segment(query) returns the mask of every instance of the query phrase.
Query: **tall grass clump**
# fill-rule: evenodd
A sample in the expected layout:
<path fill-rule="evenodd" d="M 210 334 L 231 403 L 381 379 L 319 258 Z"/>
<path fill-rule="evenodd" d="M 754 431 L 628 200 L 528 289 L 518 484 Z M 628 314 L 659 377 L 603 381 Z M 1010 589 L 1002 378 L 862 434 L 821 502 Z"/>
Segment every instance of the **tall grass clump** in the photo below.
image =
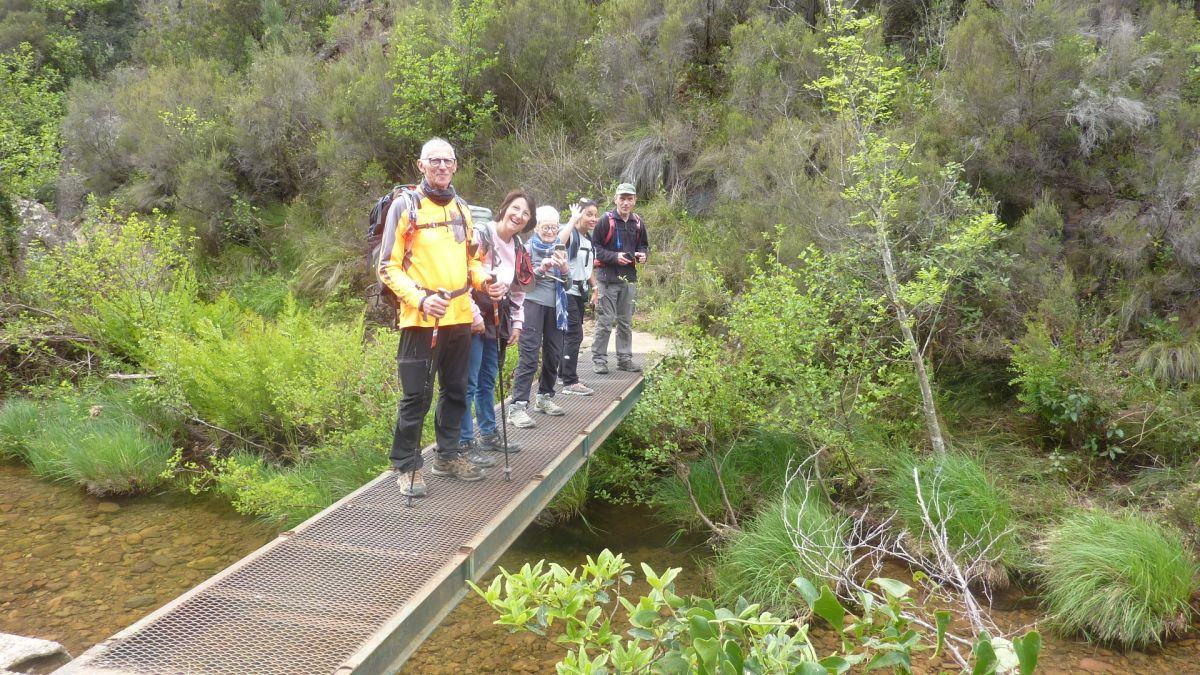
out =
<path fill-rule="evenodd" d="M 960 453 L 950 453 L 942 457 L 919 457 L 904 455 L 895 463 L 886 480 L 885 489 L 902 525 L 920 540 L 930 536 L 924 523 L 913 474 L 916 469 L 923 498 L 928 508 L 930 518 L 937 528 L 944 527 L 950 548 L 957 553 L 957 562 L 966 565 L 978 561 L 985 568 L 966 570 L 973 575 L 978 575 L 989 584 L 1003 586 L 1008 583 L 1008 571 L 1020 556 L 1020 550 L 1013 532 L 1014 516 L 1008 495 L 994 484 L 974 458 Z"/>
<path fill-rule="evenodd" d="M 162 473 L 169 468 L 173 452 L 170 444 L 150 432 L 137 422 L 127 418 L 119 418 L 81 423 L 75 441 L 64 445 L 61 461 L 61 478 L 82 485 L 91 494 L 100 496 L 149 492 L 163 483 Z"/>
<path fill-rule="evenodd" d="M 0 444 L 28 463 L 33 473 L 47 478 L 79 484 L 92 494 L 99 496 L 140 493 L 152 490 L 164 482 L 160 475 L 169 468 L 173 450 L 168 438 L 177 426 L 162 409 L 150 402 L 114 389 L 91 394 L 71 391 L 44 403 L 21 398 L 10 402 L 0 411 Z"/>
<path fill-rule="evenodd" d="M 716 468 L 712 458 L 705 457 L 687 462 L 683 470 L 686 478 L 677 473 L 663 478 L 658 482 L 651 499 L 658 516 L 671 523 L 690 529 L 702 529 L 704 525 L 701 515 L 715 522 L 722 522 L 727 520 L 725 503 L 722 493 L 722 485 L 732 507 L 737 510 L 744 505 L 748 497 L 740 475 L 729 457 L 716 457 Z M 696 500 L 694 505 L 691 496 Z M 720 470 L 718 481 L 718 466 Z"/>
<path fill-rule="evenodd" d="M 843 539 L 847 525 L 844 519 L 836 515 L 824 499 L 812 493 L 806 501 L 802 490 L 790 490 L 765 503 L 763 507 L 744 529 L 730 537 L 718 552 L 714 569 L 715 590 L 723 600 L 732 602 L 741 596 L 754 603 L 761 603 L 766 610 L 785 615 L 796 615 L 806 606 L 792 583 L 798 577 L 817 579 L 836 571 L 828 568 L 841 566 L 844 555 Z M 816 554 L 801 553 L 793 544 L 790 528 L 805 532 L 820 545 L 821 551 Z"/>
<path fill-rule="evenodd" d="M 29 440 L 36 434 L 40 423 L 40 413 L 36 403 L 30 399 L 17 398 L 8 400 L 0 408 L 0 460 L 18 460 L 26 457 Z"/>
<path fill-rule="evenodd" d="M 589 472 L 590 464 L 586 464 L 574 474 L 538 517 L 540 521 L 551 524 L 571 521 L 576 518 L 582 518 L 584 509 L 589 499 L 589 487 L 590 483 Z"/>
<path fill-rule="evenodd" d="M 1052 621 L 1066 634 L 1082 633 L 1093 639 L 1138 648 L 1161 643 L 1163 638 L 1185 630 L 1190 617 L 1189 599 L 1195 588 L 1196 565 L 1177 533 L 1138 514 L 1115 514 L 1089 510 L 1070 516 L 1049 532 L 1044 549 L 1044 569 L 1045 604 Z"/>

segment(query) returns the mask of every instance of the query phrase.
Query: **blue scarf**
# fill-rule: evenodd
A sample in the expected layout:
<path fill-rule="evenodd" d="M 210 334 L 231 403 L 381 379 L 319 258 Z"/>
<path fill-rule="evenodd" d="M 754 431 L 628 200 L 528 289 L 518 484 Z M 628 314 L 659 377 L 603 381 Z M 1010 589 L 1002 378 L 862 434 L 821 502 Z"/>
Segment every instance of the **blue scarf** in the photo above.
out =
<path fill-rule="evenodd" d="M 568 326 L 567 308 L 567 297 L 563 282 L 555 275 L 547 275 L 554 280 L 556 291 L 555 305 L 556 317 L 557 330 L 566 331 Z M 555 243 L 543 243 L 538 235 L 534 234 L 530 240 L 531 245 L 541 258 L 552 257 Z"/>

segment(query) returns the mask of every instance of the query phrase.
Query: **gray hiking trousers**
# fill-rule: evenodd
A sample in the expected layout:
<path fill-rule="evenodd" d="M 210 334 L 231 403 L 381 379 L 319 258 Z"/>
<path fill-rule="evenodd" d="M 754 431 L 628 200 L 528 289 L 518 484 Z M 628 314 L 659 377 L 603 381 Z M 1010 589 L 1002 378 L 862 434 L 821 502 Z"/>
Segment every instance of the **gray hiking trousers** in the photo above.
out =
<path fill-rule="evenodd" d="M 607 363 L 607 352 L 610 335 L 615 325 L 617 335 L 615 350 L 619 363 L 631 361 L 632 355 L 632 331 L 631 322 L 637 294 L 637 283 L 619 281 L 611 282 L 597 281 L 598 290 L 597 323 L 592 346 L 592 362 Z"/>

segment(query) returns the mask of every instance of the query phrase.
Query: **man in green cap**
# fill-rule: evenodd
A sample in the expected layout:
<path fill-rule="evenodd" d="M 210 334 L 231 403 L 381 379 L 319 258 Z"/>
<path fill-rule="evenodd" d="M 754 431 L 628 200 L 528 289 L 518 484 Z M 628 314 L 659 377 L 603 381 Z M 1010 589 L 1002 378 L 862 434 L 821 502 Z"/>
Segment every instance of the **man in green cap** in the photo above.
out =
<path fill-rule="evenodd" d="M 633 210 L 637 200 L 635 185 L 621 182 L 614 197 L 615 210 L 607 212 L 597 222 L 592 235 L 596 261 L 597 299 L 597 324 L 592 347 L 593 368 L 596 373 L 603 374 L 609 372 L 607 354 L 609 337 L 615 324 L 617 330 L 616 347 L 617 369 L 635 372 L 642 370 L 632 362 L 632 331 L 631 324 L 637 292 L 637 264 L 645 262 L 648 250 L 648 239 L 642 219 Z"/>

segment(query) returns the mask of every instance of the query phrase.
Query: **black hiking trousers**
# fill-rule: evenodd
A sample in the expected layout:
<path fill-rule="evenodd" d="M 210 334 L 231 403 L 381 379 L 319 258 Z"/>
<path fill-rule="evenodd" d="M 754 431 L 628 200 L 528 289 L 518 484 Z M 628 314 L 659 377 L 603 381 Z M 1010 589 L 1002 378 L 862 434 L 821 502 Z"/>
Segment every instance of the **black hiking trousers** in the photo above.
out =
<path fill-rule="evenodd" d="M 411 471 L 422 467 L 423 463 L 419 447 L 423 421 L 431 405 L 434 378 L 430 373 L 430 351 L 433 328 L 411 327 L 402 329 L 397 358 L 399 378 L 403 393 L 398 406 L 397 420 L 390 456 L 391 466 L 402 471 Z M 470 324 L 439 326 L 438 342 L 433 354 L 433 368 L 439 387 L 439 398 L 434 420 L 435 424 L 437 455 L 439 459 L 453 459 L 459 452 L 458 438 L 460 425 L 466 409 L 466 394 L 471 341 Z"/>

